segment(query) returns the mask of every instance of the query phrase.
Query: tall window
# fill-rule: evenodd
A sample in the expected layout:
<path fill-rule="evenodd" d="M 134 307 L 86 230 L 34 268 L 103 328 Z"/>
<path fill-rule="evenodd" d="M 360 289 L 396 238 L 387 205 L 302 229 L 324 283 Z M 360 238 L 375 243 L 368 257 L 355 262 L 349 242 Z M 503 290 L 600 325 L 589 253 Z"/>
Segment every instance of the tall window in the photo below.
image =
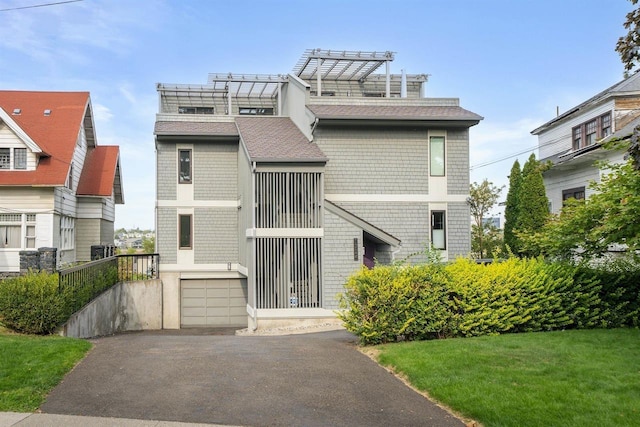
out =
<path fill-rule="evenodd" d="M 594 144 L 599 140 L 611 134 L 611 112 L 607 112 L 607 113 L 583 123 L 573 128 L 572 130 L 573 150 L 578 150 L 582 148 L 590 146 Z"/>
<path fill-rule="evenodd" d="M 75 245 L 75 219 L 71 217 L 66 216 L 62 216 L 60 219 L 60 250 L 67 250 L 74 249 Z"/>
<path fill-rule="evenodd" d="M 14 169 L 26 169 L 27 152 L 26 148 L 14 148 Z"/>
<path fill-rule="evenodd" d="M 429 145 L 430 161 L 430 176 L 445 176 L 445 138 L 442 136 L 431 136 Z"/>
<path fill-rule="evenodd" d="M 179 215 L 179 232 L 178 230 L 179 238 L 179 249 L 192 249 L 192 215 Z"/>
<path fill-rule="evenodd" d="M 10 148 L 0 148 L 0 169 L 10 169 Z"/>
<path fill-rule="evenodd" d="M 446 249 L 446 242 L 445 211 L 431 211 L 431 243 L 435 249 Z"/>
<path fill-rule="evenodd" d="M 73 187 L 73 180 L 74 170 L 73 163 L 70 164 L 68 179 L 67 182 L 67 188 L 71 189 L 72 191 Z"/>
<path fill-rule="evenodd" d="M 190 150 L 184 150 L 180 149 L 179 152 L 179 173 L 178 175 L 179 183 L 185 183 L 187 184 L 192 182 L 192 161 L 191 163 L 192 151 Z"/>

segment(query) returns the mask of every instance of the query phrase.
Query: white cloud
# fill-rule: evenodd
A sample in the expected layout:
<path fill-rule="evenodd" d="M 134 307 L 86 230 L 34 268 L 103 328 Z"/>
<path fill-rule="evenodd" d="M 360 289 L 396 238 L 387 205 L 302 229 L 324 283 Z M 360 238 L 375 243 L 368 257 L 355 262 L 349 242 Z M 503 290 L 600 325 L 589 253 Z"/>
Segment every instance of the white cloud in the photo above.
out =
<path fill-rule="evenodd" d="M 96 103 L 92 103 L 93 107 L 93 111 L 96 122 L 100 122 L 104 123 L 108 122 L 112 119 L 113 115 L 109 108 L 101 104 Z"/>

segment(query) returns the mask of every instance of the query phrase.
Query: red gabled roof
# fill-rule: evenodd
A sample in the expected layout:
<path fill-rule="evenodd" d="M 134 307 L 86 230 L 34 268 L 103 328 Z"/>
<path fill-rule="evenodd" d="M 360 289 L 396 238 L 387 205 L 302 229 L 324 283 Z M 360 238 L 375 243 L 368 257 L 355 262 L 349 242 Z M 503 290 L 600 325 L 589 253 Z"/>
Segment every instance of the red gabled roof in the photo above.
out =
<path fill-rule="evenodd" d="M 116 176 L 119 154 L 119 146 L 99 146 L 94 148 L 90 148 L 86 156 L 78 187 L 76 192 L 78 195 L 93 196 L 101 196 L 108 197 L 112 195 L 114 191 L 114 184 Z"/>
<path fill-rule="evenodd" d="M 21 91 L 0 91 L 0 107 L 42 150 L 47 157 L 41 157 L 36 171 L 0 171 L 0 185 L 55 186 L 61 186 L 65 184 L 76 144 L 89 101 L 89 92 L 43 92 Z M 45 109 L 52 111 L 47 117 L 44 113 Z M 20 114 L 13 114 L 15 109 L 20 109 Z"/>

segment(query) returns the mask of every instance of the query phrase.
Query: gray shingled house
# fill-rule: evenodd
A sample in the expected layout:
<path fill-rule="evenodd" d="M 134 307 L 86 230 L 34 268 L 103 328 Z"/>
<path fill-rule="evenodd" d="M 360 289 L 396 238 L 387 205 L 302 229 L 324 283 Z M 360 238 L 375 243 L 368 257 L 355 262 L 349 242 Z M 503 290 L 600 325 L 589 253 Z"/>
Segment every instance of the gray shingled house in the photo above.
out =
<path fill-rule="evenodd" d="M 460 107 L 457 98 L 425 98 L 426 75 L 390 74 L 394 53 L 307 50 L 290 75 L 262 75 L 210 74 L 206 85 L 158 84 L 159 106 L 155 127 L 157 170 L 156 230 L 163 290 L 163 328 L 230 325 L 255 327 L 292 322 L 313 322 L 335 316 L 337 297 L 347 277 L 361 267 L 401 259 L 434 245 L 446 260 L 470 252 L 469 173 L 469 129 L 483 118 Z"/>

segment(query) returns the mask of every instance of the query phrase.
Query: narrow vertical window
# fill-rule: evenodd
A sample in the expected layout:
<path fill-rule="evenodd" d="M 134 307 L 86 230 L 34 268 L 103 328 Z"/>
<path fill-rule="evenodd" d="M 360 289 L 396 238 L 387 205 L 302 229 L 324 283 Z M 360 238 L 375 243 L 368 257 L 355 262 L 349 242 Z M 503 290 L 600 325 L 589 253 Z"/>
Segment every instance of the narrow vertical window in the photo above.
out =
<path fill-rule="evenodd" d="M 179 183 L 192 183 L 192 165 L 191 158 L 192 150 L 179 150 Z"/>
<path fill-rule="evenodd" d="M 582 129 L 581 127 L 577 127 L 573 129 L 573 150 L 577 150 L 582 147 Z"/>
<path fill-rule="evenodd" d="M 192 249 L 192 215 L 179 215 L 179 249 Z"/>
<path fill-rule="evenodd" d="M 14 151 L 14 169 L 26 169 L 27 153 L 27 152 L 26 148 L 15 148 Z"/>
<path fill-rule="evenodd" d="M 445 176 L 445 138 L 441 136 L 431 136 L 430 139 L 429 151 L 430 153 L 430 176 Z"/>
<path fill-rule="evenodd" d="M 73 185 L 74 169 L 73 164 L 72 162 L 69 169 L 69 173 L 67 183 L 67 188 L 73 190 Z"/>
<path fill-rule="evenodd" d="M 611 114 L 610 112 L 600 117 L 602 118 L 601 119 L 601 138 L 608 137 L 611 133 Z"/>
<path fill-rule="evenodd" d="M 432 245 L 435 249 L 439 249 L 443 250 L 446 249 L 446 238 L 445 215 L 445 211 L 431 211 L 431 241 Z"/>

